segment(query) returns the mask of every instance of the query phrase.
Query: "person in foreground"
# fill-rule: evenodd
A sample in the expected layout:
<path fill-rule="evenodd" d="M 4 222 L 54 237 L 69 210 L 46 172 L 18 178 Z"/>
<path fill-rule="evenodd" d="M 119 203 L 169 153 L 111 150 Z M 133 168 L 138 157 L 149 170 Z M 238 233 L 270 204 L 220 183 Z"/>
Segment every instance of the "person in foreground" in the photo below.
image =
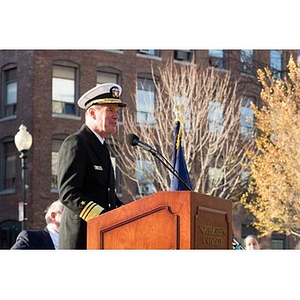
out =
<path fill-rule="evenodd" d="M 119 97 L 123 89 L 118 84 L 112 83 L 106 83 L 95 87 L 83 94 L 78 101 L 78 106 L 86 110 L 85 115 L 85 122 L 79 130 L 66 138 L 59 151 L 58 168 L 58 187 L 60 198 L 65 207 L 62 219 L 59 240 L 59 249 L 86 249 L 87 245 L 86 240 L 87 221 L 97 216 L 122 205 L 115 192 L 115 178 L 109 152 L 105 142 L 105 138 L 115 133 L 117 126 L 119 115 L 119 108 L 127 106 Z"/>
<path fill-rule="evenodd" d="M 245 238 L 244 242 L 244 246 L 245 250 L 261 250 L 261 245 L 260 241 L 257 236 L 253 235 L 249 235 Z"/>
<path fill-rule="evenodd" d="M 17 237 L 15 244 L 11 248 L 12 250 L 21 249 L 58 249 L 58 240 L 61 218 L 64 208 L 64 207 L 60 200 L 56 200 L 56 201 L 52 203 L 49 207 L 46 212 L 45 218 L 47 225 L 44 229 L 40 230 L 25 230 L 21 231 Z"/>

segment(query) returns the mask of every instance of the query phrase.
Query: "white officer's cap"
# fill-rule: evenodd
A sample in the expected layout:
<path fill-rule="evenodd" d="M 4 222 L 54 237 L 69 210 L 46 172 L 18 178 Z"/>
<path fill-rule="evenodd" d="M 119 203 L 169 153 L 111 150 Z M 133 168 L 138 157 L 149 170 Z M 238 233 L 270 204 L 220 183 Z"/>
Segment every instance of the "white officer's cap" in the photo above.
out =
<path fill-rule="evenodd" d="M 122 92 L 122 87 L 119 85 L 115 83 L 105 83 L 96 86 L 85 93 L 80 97 L 78 101 L 78 105 L 80 108 L 87 109 L 93 105 L 106 104 L 117 104 L 121 107 L 126 107 L 127 105 L 126 103 L 122 102 L 123 101 L 119 98 Z"/>

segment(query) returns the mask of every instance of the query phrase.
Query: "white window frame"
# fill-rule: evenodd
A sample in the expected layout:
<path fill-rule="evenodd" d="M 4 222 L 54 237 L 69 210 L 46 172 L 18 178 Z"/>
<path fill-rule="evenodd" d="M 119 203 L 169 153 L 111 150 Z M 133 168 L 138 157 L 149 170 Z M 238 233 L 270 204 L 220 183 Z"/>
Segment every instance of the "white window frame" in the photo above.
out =
<path fill-rule="evenodd" d="M 209 132 L 212 134 L 221 134 L 223 130 L 224 110 L 224 106 L 222 103 L 215 101 L 210 101 L 209 106 Z"/>
<path fill-rule="evenodd" d="M 137 180 L 138 186 L 138 194 L 143 196 L 146 195 L 152 194 L 156 191 L 155 190 L 152 183 L 151 182 L 151 178 L 155 177 L 154 176 L 154 167 L 152 162 L 147 160 L 136 160 L 136 173 L 135 175 Z"/>
<path fill-rule="evenodd" d="M 4 92 L 3 111 L 2 115 L 5 117 L 14 116 L 17 114 L 17 96 L 18 92 L 17 73 L 17 67 L 12 67 L 3 70 L 3 86 Z M 9 73 L 14 71 L 15 75 L 13 78 L 8 78 L 13 76 L 9 74 Z"/>
<path fill-rule="evenodd" d="M 221 69 L 225 69 L 225 63 L 224 54 L 224 50 L 215 49 L 211 49 L 207 52 L 209 52 L 209 63 L 211 67 L 213 67 Z"/>
<path fill-rule="evenodd" d="M 279 78 L 283 77 L 281 76 L 281 72 L 283 69 L 283 60 L 282 51 L 280 50 L 270 50 L 270 67 L 273 72 L 275 77 Z"/>
<path fill-rule="evenodd" d="M 242 101 L 241 112 L 240 127 L 242 139 L 246 140 L 254 137 L 254 112 L 250 105 L 251 101 L 252 102 L 251 98 L 247 97 L 245 97 Z"/>
<path fill-rule="evenodd" d="M 52 113 L 57 114 L 77 115 L 76 96 L 76 68 L 71 66 L 64 66 L 53 64 L 52 88 Z M 67 93 L 64 89 L 67 87 Z"/>
<path fill-rule="evenodd" d="M 155 125 L 155 120 L 154 116 L 155 110 L 155 86 L 152 79 L 140 77 L 138 77 L 137 88 L 137 106 L 136 123 L 139 124 L 146 124 Z M 147 86 L 151 85 L 150 88 Z"/>

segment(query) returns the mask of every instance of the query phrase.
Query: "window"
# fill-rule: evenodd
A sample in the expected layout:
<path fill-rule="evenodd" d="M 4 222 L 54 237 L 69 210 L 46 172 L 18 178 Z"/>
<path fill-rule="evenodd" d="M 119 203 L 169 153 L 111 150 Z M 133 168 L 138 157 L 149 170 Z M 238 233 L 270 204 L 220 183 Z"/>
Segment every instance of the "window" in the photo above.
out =
<path fill-rule="evenodd" d="M 193 51 L 191 50 L 175 50 L 174 53 L 174 59 L 182 61 L 191 61 L 193 56 Z"/>
<path fill-rule="evenodd" d="M 55 139 L 52 139 L 52 148 L 51 167 L 51 189 L 57 190 L 57 177 L 58 159 L 58 153 L 61 145 L 63 141 L 63 138 L 59 139 L 59 138 Z"/>
<path fill-rule="evenodd" d="M 240 124 L 242 139 L 246 139 L 253 138 L 254 134 L 254 115 L 253 110 L 250 106 L 251 101 L 252 102 L 251 98 L 244 98 L 242 102 L 241 113 L 241 122 Z"/>
<path fill-rule="evenodd" d="M 211 195 L 216 195 L 220 187 L 220 186 L 224 184 L 224 178 L 225 174 L 224 167 L 224 160 L 222 156 L 223 155 L 214 155 L 211 159 L 209 163 L 208 174 L 208 184 L 207 188 L 209 189 Z"/>
<path fill-rule="evenodd" d="M 223 124 L 223 106 L 221 103 L 214 101 L 210 101 L 209 106 L 209 132 L 213 134 L 217 134 L 222 132 Z"/>
<path fill-rule="evenodd" d="M 272 237 L 271 244 L 272 242 L 271 249 L 284 249 L 284 240 L 282 239 L 273 239 Z"/>
<path fill-rule="evenodd" d="M 253 65 L 253 50 L 249 50 L 250 49 L 246 50 L 241 50 L 240 55 L 241 67 L 241 71 L 247 73 L 251 73 Z"/>
<path fill-rule="evenodd" d="M 16 164 L 17 160 L 16 149 L 14 142 L 6 142 L 2 144 L 2 148 L 4 150 L 0 152 L 2 153 L 1 160 L 1 190 L 15 190 L 16 186 Z"/>
<path fill-rule="evenodd" d="M 224 50 L 209 50 L 209 65 L 212 67 L 223 69 L 225 68 Z"/>
<path fill-rule="evenodd" d="M 247 170 L 245 170 L 241 172 L 241 186 L 243 190 L 246 190 L 247 188 L 250 175 L 250 172 Z"/>
<path fill-rule="evenodd" d="M 72 115 L 76 114 L 77 108 L 76 110 L 75 99 L 76 97 L 75 92 L 75 88 L 76 68 L 63 66 L 53 65 L 52 92 L 52 109 L 53 113 L 64 114 L 72 114 Z"/>
<path fill-rule="evenodd" d="M 17 67 L 9 69 L 3 71 L 3 114 L 1 114 L 5 117 L 9 116 L 16 115 L 17 111 Z"/>
<path fill-rule="evenodd" d="M 274 76 L 278 78 L 281 78 L 282 67 L 283 63 L 282 58 L 282 54 L 280 50 L 270 50 L 270 63 L 271 71 L 272 71 Z"/>
<path fill-rule="evenodd" d="M 216 188 L 220 185 L 222 181 L 224 176 L 223 177 L 223 172 L 221 168 L 215 167 L 209 167 L 208 173 L 209 181 L 209 189 L 211 190 Z"/>
<path fill-rule="evenodd" d="M 119 85 L 119 75 L 114 73 L 99 71 L 97 73 L 97 85 L 105 83 L 118 83 Z"/>
<path fill-rule="evenodd" d="M 151 161 L 143 160 L 137 160 L 136 163 L 136 178 L 138 182 L 138 194 L 142 196 L 152 194 L 154 193 L 154 189 L 152 184 L 151 181 L 153 181 L 154 171 L 153 165 Z"/>
<path fill-rule="evenodd" d="M 154 118 L 155 98 L 155 89 L 153 81 L 151 79 L 143 78 L 138 78 L 137 95 L 137 116 L 136 118 L 137 124 L 143 124 L 147 123 L 150 124 L 154 124 L 155 122 Z"/>
<path fill-rule="evenodd" d="M 273 232 L 271 238 L 271 249 L 285 249 L 286 245 L 285 244 L 285 236 L 283 234 L 279 234 L 275 232 Z"/>
<path fill-rule="evenodd" d="M 149 49 L 141 49 L 137 50 L 138 53 L 143 54 L 144 54 L 152 56 L 158 56 L 160 55 L 160 51 L 159 50 Z"/>

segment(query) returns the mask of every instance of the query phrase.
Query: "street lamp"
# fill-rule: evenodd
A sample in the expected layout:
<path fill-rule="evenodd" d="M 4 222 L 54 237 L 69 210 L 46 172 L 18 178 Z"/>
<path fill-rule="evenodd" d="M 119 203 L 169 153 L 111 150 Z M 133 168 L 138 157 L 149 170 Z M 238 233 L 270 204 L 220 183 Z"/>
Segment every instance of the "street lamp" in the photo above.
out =
<path fill-rule="evenodd" d="M 22 222 L 22 230 L 28 229 L 27 228 L 27 221 L 26 208 L 27 204 L 26 193 L 26 171 L 27 167 L 26 163 L 27 153 L 30 148 L 32 144 L 32 138 L 31 134 L 27 131 L 27 127 L 22 124 L 21 125 L 17 134 L 15 135 L 14 140 L 15 144 L 17 148 L 20 153 L 22 172 L 22 200 L 19 204 L 19 221 Z"/>

